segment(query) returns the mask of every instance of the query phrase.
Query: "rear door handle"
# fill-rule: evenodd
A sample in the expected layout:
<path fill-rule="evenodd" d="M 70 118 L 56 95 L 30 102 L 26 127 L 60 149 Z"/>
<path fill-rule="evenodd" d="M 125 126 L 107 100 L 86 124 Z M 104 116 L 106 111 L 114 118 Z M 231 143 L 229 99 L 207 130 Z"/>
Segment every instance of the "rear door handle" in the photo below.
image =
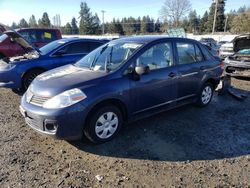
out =
<path fill-rule="evenodd" d="M 172 72 L 171 73 L 170 72 L 168 76 L 172 78 L 176 77 L 178 75 L 176 73 Z"/>

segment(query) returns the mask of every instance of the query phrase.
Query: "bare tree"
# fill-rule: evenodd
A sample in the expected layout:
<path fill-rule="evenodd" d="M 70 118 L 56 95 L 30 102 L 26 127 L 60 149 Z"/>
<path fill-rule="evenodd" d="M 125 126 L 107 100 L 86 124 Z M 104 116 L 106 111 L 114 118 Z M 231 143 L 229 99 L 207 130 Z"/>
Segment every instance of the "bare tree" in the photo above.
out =
<path fill-rule="evenodd" d="M 187 15 L 190 12 L 191 8 L 191 4 L 189 0 L 166 0 L 163 5 L 160 11 L 160 15 L 163 20 L 169 22 L 176 27 L 178 27 L 180 24 L 181 19 Z"/>

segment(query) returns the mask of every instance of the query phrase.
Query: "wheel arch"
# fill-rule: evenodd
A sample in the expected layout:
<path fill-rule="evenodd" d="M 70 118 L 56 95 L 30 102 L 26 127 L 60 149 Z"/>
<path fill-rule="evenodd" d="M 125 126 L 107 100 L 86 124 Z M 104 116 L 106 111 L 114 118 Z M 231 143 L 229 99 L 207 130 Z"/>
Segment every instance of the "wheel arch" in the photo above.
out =
<path fill-rule="evenodd" d="M 96 109 L 107 105 L 112 105 L 116 107 L 121 111 L 122 115 L 124 121 L 128 120 L 128 111 L 126 106 L 124 102 L 123 103 L 120 99 L 114 98 L 108 98 L 110 99 L 105 99 L 101 101 L 98 102 L 91 107 L 87 114 L 85 122 L 86 124 L 89 120 L 89 119 L 93 113 Z"/>

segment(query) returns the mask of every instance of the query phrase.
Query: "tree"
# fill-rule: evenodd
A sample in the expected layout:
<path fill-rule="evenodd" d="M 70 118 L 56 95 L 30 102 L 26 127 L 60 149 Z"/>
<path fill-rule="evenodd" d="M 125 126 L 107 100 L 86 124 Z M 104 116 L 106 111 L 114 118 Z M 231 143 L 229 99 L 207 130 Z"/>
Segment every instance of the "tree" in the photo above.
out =
<path fill-rule="evenodd" d="M 47 12 L 44 12 L 42 18 L 38 20 L 38 25 L 41 27 L 50 27 L 51 25 L 51 23 Z"/>
<path fill-rule="evenodd" d="M 241 13 L 233 19 L 232 26 L 232 32 L 237 33 L 246 33 L 250 31 L 250 9 L 249 7 L 246 11 Z"/>
<path fill-rule="evenodd" d="M 32 15 L 29 20 L 29 26 L 32 27 L 37 27 L 37 22 L 34 15 Z"/>
<path fill-rule="evenodd" d="M 160 33 L 161 31 L 161 23 L 159 19 L 157 19 L 157 21 L 155 23 L 155 32 Z"/>
<path fill-rule="evenodd" d="M 18 27 L 18 26 L 14 21 L 11 26 L 12 29 L 17 29 Z"/>
<path fill-rule="evenodd" d="M 200 30 L 203 34 L 206 30 L 206 24 L 208 20 L 208 12 L 206 11 L 201 19 L 200 26 Z"/>
<path fill-rule="evenodd" d="M 79 34 L 79 28 L 78 28 L 76 19 L 73 17 L 71 23 L 72 30 L 72 34 Z"/>
<path fill-rule="evenodd" d="M 160 11 L 160 16 L 161 16 L 163 20 L 168 20 L 172 25 L 176 27 L 180 26 L 180 21 L 187 15 L 191 8 L 191 4 L 189 0 L 165 0 L 165 1 Z"/>
<path fill-rule="evenodd" d="M 100 33 L 100 21 L 98 15 L 96 14 L 93 16 L 91 11 L 86 2 L 81 2 L 80 7 L 80 13 L 79 11 L 80 16 L 80 20 L 79 33 L 82 34 L 98 34 L 99 31 Z"/>
<path fill-rule="evenodd" d="M 188 18 L 189 22 L 188 31 L 191 32 L 196 33 L 198 32 L 199 22 L 199 18 L 197 16 L 196 10 L 192 10 L 194 11 L 190 11 Z"/>
<path fill-rule="evenodd" d="M 21 28 L 27 28 L 29 26 L 27 22 L 24 18 L 22 18 L 19 23 L 18 26 Z"/>
<path fill-rule="evenodd" d="M 215 31 L 224 31 L 225 19 L 224 11 L 225 9 L 225 1 L 227 0 L 218 0 L 218 4 L 216 20 Z M 208 17 L 208 19 L 205 25 L 206 29 L 205 31 L 208 32 L 212 32 L 213 27 L 214 17 L 216 3 L 214 1 L 211 5 Z"/>
<path fill-rule="evenodd" d="M 122 35 L 124 34 L 123 28 L 121 24 L 119 19 L 117 20 L 113 19 L 113 21 L 109 24 L 108 29 L 109 33 L 114 33 Z"/>
<path fill-rule="evenodd" d="M 70 24 L 71 23 L 67 23 L 64 28 L 64 34 L 68 34 L 68 35 L 72 34 L 72 28 Z"/>

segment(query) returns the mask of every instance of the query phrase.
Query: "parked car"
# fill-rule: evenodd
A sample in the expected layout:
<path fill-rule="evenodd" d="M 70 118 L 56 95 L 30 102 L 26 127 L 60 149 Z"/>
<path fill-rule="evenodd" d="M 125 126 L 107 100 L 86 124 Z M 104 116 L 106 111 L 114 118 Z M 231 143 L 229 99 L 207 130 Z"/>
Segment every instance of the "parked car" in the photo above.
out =
<path fill-rule="evenodd" d="M 216 39 L 215 41 L 213 38 L 201 38 L 200 41 L 202 43 L 212 43 L 216 45 L 217 45 Z"/>
<path fill-rule="evenodd" d="M 219 57 L 219 52 L 218 48 L 212 47 L 213 45 L 210 44 L 212 43 L 202 43 L 210 52 L 214 57 Z"/>
<path fill-rule="evenodd" d="M 245 35 L 241 35 L 235 38 L 233 42 L 233 48 L 234 54 L 229 56 L 225 59 L 225 66 L 226 66 L 225 70 L 225 74 L 226 74 L 232 77 L 248 80 L 250 80 L 250 34 L 243 34 Z"/>
<path fill-rule="evenodd" d="M 0 60 L 0 87 L 10 88 L 17 92 L 21 91 L 26 90 L 34 78 L 41 73 L 54 68 L 68 64 L 74 63 L 96 48 L 107 42 L 106 40 L 90 39 L 71 38 L 65 39 L 61 39 L 50 43 L 44 46 L 38 50 L 34 48 L 20 35 L 16 32 L 12 31 L 8 31 L 6 35 L 21 46 L 26 53 L 22 56 L 7 58 Z"/>
<path fill-rule="evenodd" d="M 221 46 L 219 50 L 219 57 L 222 59 L 224 59 L 229 56 L 234 54 L 233 48 L 233 44 L 232 42 L 228 42 L 222 45 Z"/>
<path fill-rule="evenodd" d="M 112 41 L 98 48 L 83 58 L 75 64 L 61 67 L 47 72 L 38 76 L 32 83 L 27 91 L 21 100 L 20 111 L 24 117 L 28 125 L 37 131 L 44 134 L 53 136 L 60 139 L 73 140 L 79 139 L 85 134 L 93 143 L 99 143 L 107 141 L 111 139 L 117 134 L 124 123 L 157 113 L 165 110 L 174 108 L 189 103 L 195 103 L 201 106 L 205 106 L 209 104 L 212 98 L 214 90 L 219 83 L 222 72 L 219 61 L 214 58 L 202 44 L 194 40 L 181 38 L 167 38 L 160 36 L 143 36 L 139 37 L 125 38 Z"/>
<path fill-rule="evenodd" d="M 24 28 L 20 29 L 15 30 L 26 39 L 32 46 L 37 47 L 41 47 L 55 40 L 61 39 L 62 38 L 60 30 L 56 29 L 52 29 L 48 28 L 49 29 L 41 28 Z M 6 57 L 11 57 L 21 55 L 25 54 L 25 50 L 17 43 L 9 38 L 7 34 L 2 34 L 0 37 L 0 59 Z M 6 32 L 5 27 L 0 27 L 2 32 L 2 30 Z"/>

